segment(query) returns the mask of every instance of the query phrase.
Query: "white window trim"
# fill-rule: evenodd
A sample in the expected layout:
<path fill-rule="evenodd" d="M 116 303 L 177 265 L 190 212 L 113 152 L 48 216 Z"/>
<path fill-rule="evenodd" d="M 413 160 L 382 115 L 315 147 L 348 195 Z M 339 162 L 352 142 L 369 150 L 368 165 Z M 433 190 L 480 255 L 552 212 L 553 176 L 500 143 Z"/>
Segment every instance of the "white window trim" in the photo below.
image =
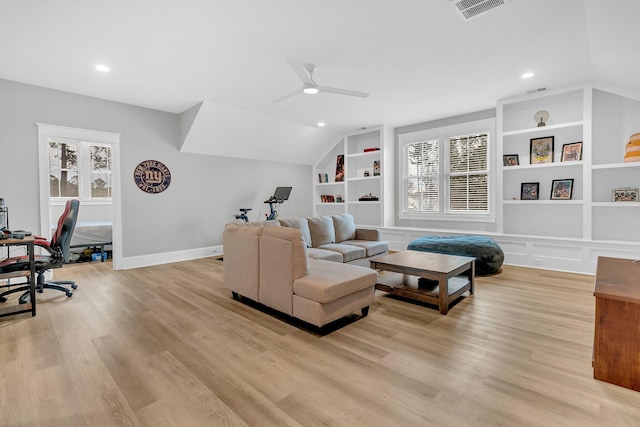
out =
<path fill-rule="evenodd" d="M 430 140 L 439 139 L 440 173 L 439 187 L 440 195 L 439 211 L 432 213 L 404 213 L 404 195 L 402 175 L 404 166 L 400 163 L 398 173 L 397 186 L 399 206 L 398 215 L 400 219 L 411 220 L 477 222 L 496 222 L 494 193 L 495 189 L 495 168 L 493 158 L 495 151 L 496 138 L 495 129 L 495 118 L 470 122 L 402 134 L 398 135 L 398 156 L 403 162 L 404 145 Z M 488 192 L 489 212 L 469 212 L 461 213 L 448 211 L 444 197 L 447 183 L 444 182 L 448 176 L 449 162 L 449 155 L 447 151 L 447 138 L 458 136 L 482 133 L 489 133 L 488 159 L 489 181 Z"/>
<path fill-rule="evenodd" d="M 120 134 L 108 132 L 98 131 L 40 123 L 36 123 L 38 131 L 40 203 L 40 235 L 49 238 L 51 234 L 50 226 L 51 222 L 49 205 L 50 201 L 49 172 L 49 140 L 56 138 L 83 141 L 99 144 L 109 144 L 112 149 L 112 201 L 88 202 L 82 203 L 112 204 L 112 231 L 113 253 L 113 268 L 117 270 L 121 269 L 123 260 L 122 253 L 122 222 L 120 180 Z M 67 202 L 64 200 L 59 201 L 63 204 Z"/>

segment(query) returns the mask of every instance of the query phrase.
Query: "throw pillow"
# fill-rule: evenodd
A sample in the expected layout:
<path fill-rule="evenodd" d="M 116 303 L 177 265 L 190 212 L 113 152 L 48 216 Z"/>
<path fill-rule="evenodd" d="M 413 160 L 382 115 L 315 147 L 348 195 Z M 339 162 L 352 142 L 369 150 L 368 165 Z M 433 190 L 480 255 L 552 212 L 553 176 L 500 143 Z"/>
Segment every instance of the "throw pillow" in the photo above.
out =
<path fill-rule="evenodd" d="M 291 219 L 279 219 L 278 221 L 282 226 L 296 229 L 300 231 L 305 241 L 307 248 L 312 247 L 312 240 L 308 223 L 307 218 L 295 218 Z"/>
<path fill-rule="evenodd" d="M 336 242 L 341 242 L 349 240 L 352 240 L 356 238 L 356 229 L 353 217 L 351 214 L 341 214 L 339 215 L 334 215 L 332 216 L 335 233 L 335 238 Z"/>
<path fill-rule="evenodd" d="M 316 247 L 325 244 L 335 243 L 335 231 L 332 218 L 329 216 L 308 218 L 308 223 L 310 231 L 312 243 L 312 247 Z"/>

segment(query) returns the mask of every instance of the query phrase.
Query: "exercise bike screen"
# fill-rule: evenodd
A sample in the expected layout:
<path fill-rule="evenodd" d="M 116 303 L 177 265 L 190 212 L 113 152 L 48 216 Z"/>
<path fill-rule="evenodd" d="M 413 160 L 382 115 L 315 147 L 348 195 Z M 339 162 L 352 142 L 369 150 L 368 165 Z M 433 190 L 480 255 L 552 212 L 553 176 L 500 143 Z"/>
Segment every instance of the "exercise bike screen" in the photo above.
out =
<path fill-rule="evenodd" d="M 288 200 L 292 187 L 277 187 L 274 193 L 273 198 L 279 201 Z"/>

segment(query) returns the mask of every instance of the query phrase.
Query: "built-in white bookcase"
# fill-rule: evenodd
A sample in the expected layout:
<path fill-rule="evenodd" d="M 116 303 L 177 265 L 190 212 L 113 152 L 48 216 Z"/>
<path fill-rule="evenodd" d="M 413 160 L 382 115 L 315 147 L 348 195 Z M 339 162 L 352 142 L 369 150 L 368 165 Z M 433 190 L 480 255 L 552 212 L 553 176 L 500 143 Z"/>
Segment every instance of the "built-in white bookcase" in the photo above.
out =
<path fill-rule="evenodd" d="M 384 193 L 392 191 L 390 186 L 385 187 L 384 176 L 389 170 L 392 165 L 392 161 L 385 161 L 385 144 L 389 142 L 389 130 L 382 126 L 376 126 L 351 133 L 343 137 L 314 167 L 315 190 L 314 215 L 328 215 L 342 213 L 351 213 L 357 225 L 382 226 L 385 222 L 385 215 L 392 216 L 392 210 L 388 206 L 389 213 L 385 214 Z M 337 155 L 344 155 L 344 182 L 335 182 Z M 341 198 L 341 202 L 327 202 L 322 200 L 322 195 L 331 195 L 335 201 Z M 370 196 L 379 200 L 360 200 L 364 196 Z M 329 182 L 320 182 L 320 177 L 328 177 Z M 376 162 L 379 167 L 374 169 Z"/>
<path fill-rule="evenodd" d="M 636 223 L 640 217 L 640 202 L 612 202 L 612 189 L 623 187 L 640 187 L 640 164 L 623 163 L 625 145 L 630 135 L 640 131 L 640 102 L 588 84 L 554 90 L 550 90 L 499 101 L 497 106 L 498 166 L 498 232 L 507 242 L 507 259 L 523 265 L 545 266 L 576 271 L 592 271 L 598 255 L 640 257 L 640 230 Z M 554 136 L 554 154 L 552 163 L 530 164 L 530 139 Z M 570 200 L 550 200 L 553 179 L 573 179 L 573 194 Z M 563 144 L 582 142 L 582 160 L 561 162 Z M 521 200 L 521 183 L 539 182 L 539 200 Z M 550 114 L 545 126 L 538 127 L 533 115 L 543 109 Z M 503 166 L 503 155 L 518 154 L 520 165 Z"/>

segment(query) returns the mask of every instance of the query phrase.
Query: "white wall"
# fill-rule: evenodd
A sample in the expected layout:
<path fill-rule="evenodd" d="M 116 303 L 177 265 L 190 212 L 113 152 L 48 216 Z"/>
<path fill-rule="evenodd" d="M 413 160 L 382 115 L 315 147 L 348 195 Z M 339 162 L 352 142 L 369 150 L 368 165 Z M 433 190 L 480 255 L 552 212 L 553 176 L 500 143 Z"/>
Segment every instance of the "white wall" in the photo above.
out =
<path fill-rule="evenodd" d="M 179 115 L 13 82 L 0 79 L 0 152 L 3 160 L 0 169 L 0 193 L 9 208 L 11 227 L 39 231 L 38 145 L 36 122 L 117 133 L 121 134 L 121 157 L 123 258 L 146 257 L 145 264 L 156 254 L 186 251 L 222 245 L 223 224 L 233 221 L 233 216 L 241 206 L 263 211 L 269 207 L 262 202 L 272 194 L 276 186 L 294 186 L 290 199 L 282 207 L 281 216 L 309 216 L 312 212 L 311 166 L 185 153 L 180 153 Z M 133 172 L 137 163 L 149 159 L 159 160 L 169 167 L 172 175 L 171 186 L 161 194 L 145 194 L 134 185 Z M 229 140 L 227 144 L 246 144 L 250 141 Z"/>

